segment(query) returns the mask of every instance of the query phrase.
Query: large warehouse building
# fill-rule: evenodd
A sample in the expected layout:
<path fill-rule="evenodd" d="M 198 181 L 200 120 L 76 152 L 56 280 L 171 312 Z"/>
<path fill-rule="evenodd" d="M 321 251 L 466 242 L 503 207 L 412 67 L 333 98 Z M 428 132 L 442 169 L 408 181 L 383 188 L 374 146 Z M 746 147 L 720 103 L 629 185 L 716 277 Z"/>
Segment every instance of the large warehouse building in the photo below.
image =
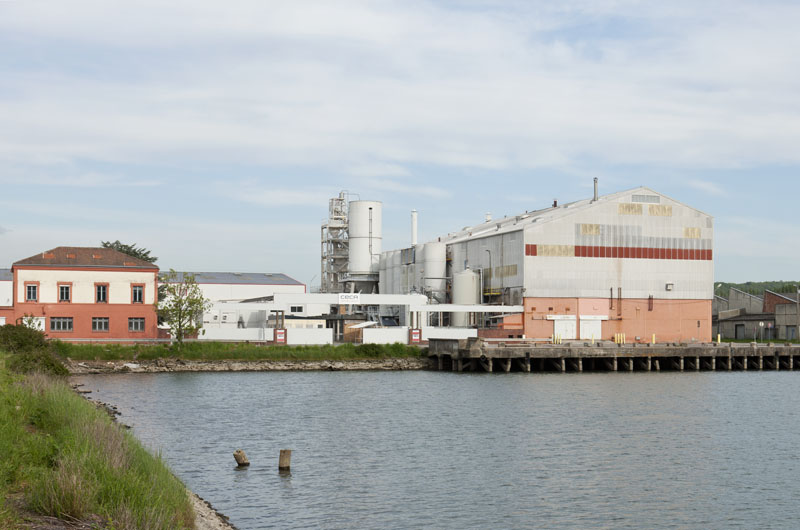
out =
<path fill-rule="evenodd" d="M 448 324 L 458 326 L 484 325 L 489 321 L 506 330 L 516 330 L 526 338 L 599 339 L 610 340 L 623 333 L 627 342 L 675 342 L 710 341 L 713 288 L 713 217 L 645 187 L 598 197 L 596 181 L 594 197 L 502 219 L 488 221 L 442 237 L 430 243 L 382 253 L 378 264 L 380 293 L 421 292 L 444 303 L 467 304 L 502 304 L 524 308 L 522 313 L 496 316 L 494 320 L 468 313 L 453 313 Z"/>

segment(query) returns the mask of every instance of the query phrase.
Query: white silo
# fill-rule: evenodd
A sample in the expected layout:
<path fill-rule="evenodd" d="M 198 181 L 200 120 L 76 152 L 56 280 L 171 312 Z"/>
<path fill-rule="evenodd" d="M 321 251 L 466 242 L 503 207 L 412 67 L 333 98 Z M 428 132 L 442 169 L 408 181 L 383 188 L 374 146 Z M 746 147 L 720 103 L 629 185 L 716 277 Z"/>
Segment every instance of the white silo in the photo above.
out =
<path fill-rule="evenodd" d="M 424 252 L 425 244 L 415 244 L 414 261 L 413 288 L 415 292 L 420 293 L 423 291 L 423 284 L 422 280 L 424 267 Z"/>
<path fill-rule="evenodd" d="M 359 275 L 378 274 L 379 258 L 382 248 L 382 203 L 378 201 L 352 201 L 349 203 L 348 218 L 349 258 L 348 271 L 351 275 Z"/>
<path fill-rule="evenodd" d="M 402 268 L 401 267 L 401 251 L 397 250 L 391 252 L 391 281 L 390 294 L 397 294 L 400 292 Z"/>
<path fill-rule="evenodd" d="M 423 270 L 423 284 L 425 293 L 440 303 L 444 303 L 445 299 L 446 285 L 445 274 L 446 276 L 446 244 L 439 242 L 425 243 L 424 253 Z"/>
<path fill-rule="evenodd" d="M 471 305 L 478 304 L 480 299 L 480 277 L 477 271 L 468 269 L 454 274 L 453 281 L 452 299 L 454 304 L 462 304 Z M 451 325 L 457 327 L 466 327 L 470 325 L 469 318 L 469 313 L 463 312 L 453 312 L 451 320 Z"/>
<path fill-rule="evenodd" d="M 387 268 L 387 262 L 388 252 L 381 252 L 379 260 L 379 273 L 378 292 L 381 294 L 386 294 L 387 292 L 386 274 Z"/>

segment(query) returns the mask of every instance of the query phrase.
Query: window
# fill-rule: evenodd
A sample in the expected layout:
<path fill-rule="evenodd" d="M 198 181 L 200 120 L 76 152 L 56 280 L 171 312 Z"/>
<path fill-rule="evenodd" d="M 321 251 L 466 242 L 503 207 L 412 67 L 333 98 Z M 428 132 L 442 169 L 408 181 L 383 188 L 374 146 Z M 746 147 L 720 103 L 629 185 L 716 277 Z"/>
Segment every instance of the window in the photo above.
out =
<path fill-rule="evenodd" d="M 303 306 L 290 306 L 290 312 L 293 313 L 302 313 L 303 311 Z"/>
<path fill-rule="evenodd" d="M 30 302 L 34 302 L 38 301 L 38 284 L 26 284 L 26 301 Z"/>
<path fill-rule="evenodd" d="M 143 285 L 132 285 L 132 303 L 143 303 L 143 299 L 144 287 Z"/>
<path fill-rule="evenodd" d="M 69 332 L 73 331 L 73 317 L 50 317 L 50 331 L 54 331 Z"/>
<path fill-rule="evenodd" d="M 109 317 L 92 317 L 92 332 L 109 332 Z"/>
<path fill-rule="evenodd" d="M 143 332 L 145 324 L 145 318 L 128 318 L 129 324 L 128 329 L 132 332 Z"/>
<path fill-rule="evenodd" d="M 71 284 L 58 284 L 58 302 L 71 302 Z"/>
<path fill-rule="evenodd" d="M 95 284 L 96 290 L 96 303 L 108 303 L 108 284 Z"/>

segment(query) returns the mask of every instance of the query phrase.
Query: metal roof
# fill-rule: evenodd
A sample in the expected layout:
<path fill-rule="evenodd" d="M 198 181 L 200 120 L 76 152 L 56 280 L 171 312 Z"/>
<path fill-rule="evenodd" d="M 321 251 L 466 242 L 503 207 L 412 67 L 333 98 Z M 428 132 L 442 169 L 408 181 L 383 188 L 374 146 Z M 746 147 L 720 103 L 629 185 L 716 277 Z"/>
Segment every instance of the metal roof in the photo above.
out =
<path fill-rule="evenodd" d="M 688 206 L 665 195 L 646 187 L 638 187 L 632 189 L 599 196 L 596 202 L 592 198 L 584 199 L 539 210 L 532 211 L 517 215 L 489 221 L 470 227 L 465 227 L 461 230 L 438 238 L 438 241 L 450 244 L 472 239 L 491 236 L 521 230 L 530 224 L 549 222 L 570 215 L 575 212 L 592 206 L 596 203 L 613 201 L 628 194 L 645 193 L 658 195 L 699 212 L 693 207 Z"/>
<path fill-rule="evenodd" d="M 282 273 L 249 273 L 227 272 L 178 272 L 178 281 L 182 281 L 184 274 L 194 274 L 197 284 L 238 284 L 261 285 L 305 285 Z M 160 274 L 163 278 L 164 273 Z"/>
<path fill-rule="evenodd" d="M 11 269 L 0 269 L 0 281 L 12 281 L 13 279 L 13 275 Z"/>

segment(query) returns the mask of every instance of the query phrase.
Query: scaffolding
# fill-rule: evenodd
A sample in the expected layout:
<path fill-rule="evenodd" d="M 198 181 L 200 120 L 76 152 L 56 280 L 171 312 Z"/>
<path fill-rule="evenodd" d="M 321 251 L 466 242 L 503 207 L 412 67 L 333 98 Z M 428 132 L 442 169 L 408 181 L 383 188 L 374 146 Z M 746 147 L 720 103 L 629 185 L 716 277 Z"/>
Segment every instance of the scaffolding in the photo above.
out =
<path fill-rule="evenodd" d="M 321 227 L 321 293 L 338 293 L 344 290 L 344 278 L 348 271 L 349 255 L 348 226 L 348 205 L 347 192 L 341 191 L 338 196 L 329 200 L 329 218 Z"/>

